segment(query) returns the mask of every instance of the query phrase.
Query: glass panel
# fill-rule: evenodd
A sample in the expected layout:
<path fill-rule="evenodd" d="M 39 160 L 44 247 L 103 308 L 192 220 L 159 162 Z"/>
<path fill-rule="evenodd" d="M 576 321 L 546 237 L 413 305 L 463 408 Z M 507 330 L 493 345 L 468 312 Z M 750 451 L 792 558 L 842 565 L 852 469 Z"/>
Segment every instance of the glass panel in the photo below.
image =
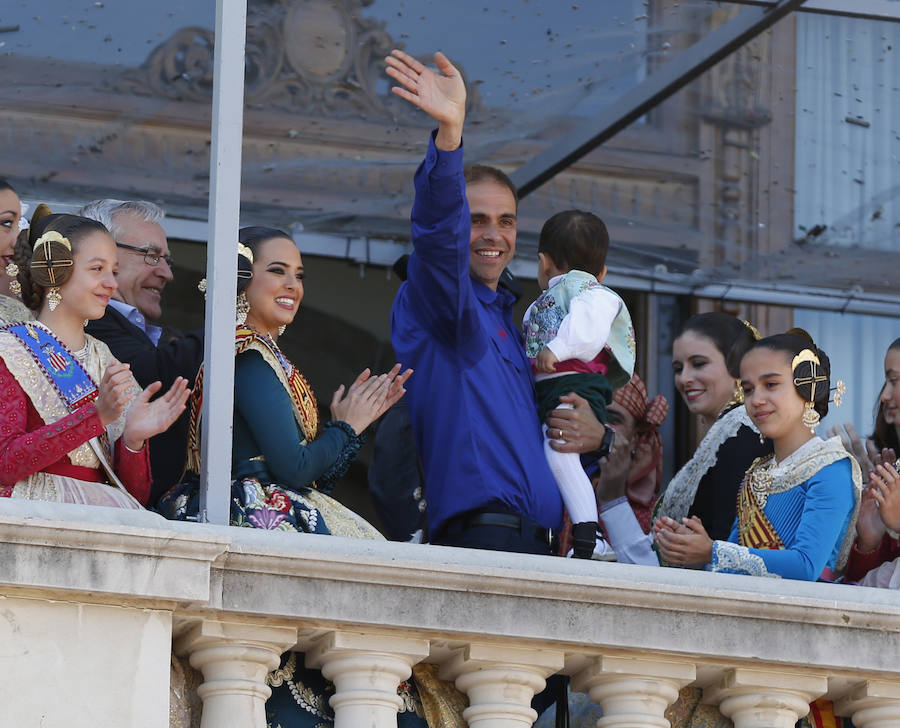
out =
<path fill-rule="evenodd" d="M 833 256 L 853 263 L 849 270 L 836 264 L 828 279 L 839 285 L 860 286 L 865 290 L 896 292 L 896 277 L 884 267 L 885 253 L 900 250 L 900 63 L 900 24 L 830 16 L 804 15 L 798 19 L 798 49 L 797 75 L 795 237 L 818 250 L 830 251 Z"/>
<path fill-rule="evenodd" d="M 0 74 L 0 148 L 3 159 L 0 177 L 7 177 L 26 201 L 49 203 L 54 211 L 71 211 L 96 198 L 147 199 L 162 203 L 169 215 L 183 215 L 205 220 L 208 194 L 212 53 L 215 1 L 127 3 L 80 0 L 49 0 L 38 4 L 17 0 L 5 3 L 0 13 L 0 24 L 10 30 L 1 34 L 4 73 Z M 177 263 L 175 279 L 163 296 L 167 324 L 178 326 L 197 323 L 182 316 L 186 307 L 197 308 L 202 323 L 202 305 L 196 292 L 180 303 L 175 292 L 183 286 L 195 287 L 199 272 L 189 278 L 179 274 L 187 257 L 174 240 L 180 234 L 170 231 Z M 203 268 L 202 259 L 193 266 Z"/>
<path fill-rule="evenodd" d="M 877 404 L 884 381 L 884 357 L 888 347 L 900 334 L 900 322 L 893 318 L 844 314 L 803 309 L 794 311 L 794 324 L 807 330 L 830 358 L 833 382 L 839 379 L 845 380 L 846 388 L 843 405 L 838 408 L 832 404 L 818 431 L 824 437 L 829 427 L 851 421 L 861 436 L 872 435 Z"/>

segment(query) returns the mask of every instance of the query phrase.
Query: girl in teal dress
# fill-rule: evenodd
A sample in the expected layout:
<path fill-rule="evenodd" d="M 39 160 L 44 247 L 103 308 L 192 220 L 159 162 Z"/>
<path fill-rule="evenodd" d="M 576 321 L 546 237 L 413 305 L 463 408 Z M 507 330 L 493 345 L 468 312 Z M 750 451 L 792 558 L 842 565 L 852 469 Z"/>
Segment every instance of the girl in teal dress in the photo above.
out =
<path fill-rule="evenodd" d="M 331 419 L 323 424 L 319 420 L 317 400 L 305 378 L 278 348 L 278 335 L 293 321 L 304 295 L 304 266 L 298 247 L 285 232 L 273 228 L 251 227 L 240 231 L 232 456 L 231 525 L 273 530 L 284 530 L 374 539 L 384 538 L 373 526 L 328 495 L 358 453 L 366 428 L 406 393 L 403 386 L 411 371 L 400 372 L 400 364 L 386 374 L 372 377 L 366 369 L 348 389 L 341 385 L 331 398 Z M 306 668 L 302 652 L 285 652 L 279 666 L 266 679 L 273 692 L 265 707 L 269 728 L 314 728 L 333 725 L 334 716 L 328 700 L 334 689 L 318 670 Z M 160 500 L 159 509 L 169 518 L 185 519 L 197 514 L 200 461 L 200 418 L 204 372 L 200 370 L 191 403 L 191 428 L 188 451 L 188 477 Z M 416 677 L 398 686 L 402 704 L 397 725 L 409 727 L 427 725 L 420 692 L 446 691 L 452 701 L 460 697 L 435 678 L 427 666 L 416 666 Z M 429 716 L 431 725 L 454 725 L 437 714 Z M 447 705 L 446 699 L 427 703 Z"/>

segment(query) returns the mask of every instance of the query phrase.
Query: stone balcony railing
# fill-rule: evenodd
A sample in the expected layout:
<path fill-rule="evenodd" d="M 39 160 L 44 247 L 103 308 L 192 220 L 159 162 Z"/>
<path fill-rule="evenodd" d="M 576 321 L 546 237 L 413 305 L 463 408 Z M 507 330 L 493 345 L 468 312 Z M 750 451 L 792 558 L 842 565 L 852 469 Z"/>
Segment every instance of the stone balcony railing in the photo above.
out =
<path fill-rule="evenodd" d="M 791 727 L 815 697 L 827 696 L 859 728 L 900 726 L 900 596 L 892 591 L 528 556 L 166 522 L 154 514 L 0 499 L 0 722 L 1 726 L 167 728 L 170 660 L 172 646 L 202 672 L 203 728 L 264 727 L 265 676 L 285 649 L 298 648 L 337 685 L 331 701 L 339 728 L 396 726 L 397 687 L 418 661 L 433 663 L 470 698 L 465 718 L 479 728 L 531 726 L 530 700 L 549 674 L 562 671 L 604 709 L 600 727 L 667 726 L 663 713 L 682 686 L 693 684 L 739 727 Z"/>

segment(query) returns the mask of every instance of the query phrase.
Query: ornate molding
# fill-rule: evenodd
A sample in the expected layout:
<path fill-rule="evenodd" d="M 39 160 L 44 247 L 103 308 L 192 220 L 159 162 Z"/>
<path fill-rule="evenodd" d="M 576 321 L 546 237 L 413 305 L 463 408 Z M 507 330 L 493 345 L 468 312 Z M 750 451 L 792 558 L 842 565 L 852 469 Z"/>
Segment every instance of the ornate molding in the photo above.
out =
<path fill-rule="evenodd" d="M 379 80 L 384 79 L 383 59 L 394 47 L 400 47 L 385 29 L 385 22 L 362 17 L 362 9 L 372 4 L 375 0 L 250 0 L 248 8 L 245 79 L 245 101 L 247 105 L 272 107 L 332 117 L 358 116 L 390 118 L 412 116 L 410 107 L 394 97 L 386 83 L 379 89 Z M 120 92 L 207 103 L 212 98 L 214 31 L 205 28 L 187 27 L 179 30 L 153 51 L 139 68 L 127 70 L 116 82 L 115 87 Z M 480 108 L 480 97 L 475 86 L 471 86 L 467 103 L 471 111 Z"/>

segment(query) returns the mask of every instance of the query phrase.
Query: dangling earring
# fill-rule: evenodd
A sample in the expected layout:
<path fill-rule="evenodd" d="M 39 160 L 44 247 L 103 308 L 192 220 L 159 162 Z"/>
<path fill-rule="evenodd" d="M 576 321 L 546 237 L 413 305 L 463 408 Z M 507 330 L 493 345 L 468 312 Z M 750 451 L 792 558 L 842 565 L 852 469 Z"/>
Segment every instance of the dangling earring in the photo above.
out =
<path fill-rule="evenodd" d="M 765 437 L 760 431 L 759 438 L 760 444 L 763 445 L 765 444 Z"/>
<path fill-rule="evenodd" d="M 5 273 L 12 279 L 9 284 L 9 291 L 18 297 L 21 297 L 21 286 L 17 278 L 19 269 L 16 263 L 12 262 L 6 266 Z"/>
<path fill-rule="evenodd" d="M 735 389 L 732 397 L 732 401 L 739 405 L 745 402 L 743 390 L 740 384 L 740 380 L 735 380 Z"/>
<path fill-rule="evenodd" d="M 278 331 L 279 335 L 285 334 L 284 333 L 285 331 L 287 326 L 286 325 L 282 325 L 278 327 Z"/>
<path fill-rule="evenodd" d="M 62 301 L 62 297 L 58 287 L 52 287 L 47 292 L 46 297 L 49 310 L 54 311 Z"/>
<path fill-rule="evenodd" d="M 804 411 L 801 420 L 804 426 L 809 428 L 811 434 L 815 435 L 815 429 L 820 421 L 820 414 L 815 409 L 814 402 L 808 401 L 805 404 Z"/>
<path fill-rule="evenodd" d="M 250 304 L 244 292 L 239 294 L 237 299 L 236 310 L 236 323 L 242 326 L 244 325 L 250 309 Z"/>

